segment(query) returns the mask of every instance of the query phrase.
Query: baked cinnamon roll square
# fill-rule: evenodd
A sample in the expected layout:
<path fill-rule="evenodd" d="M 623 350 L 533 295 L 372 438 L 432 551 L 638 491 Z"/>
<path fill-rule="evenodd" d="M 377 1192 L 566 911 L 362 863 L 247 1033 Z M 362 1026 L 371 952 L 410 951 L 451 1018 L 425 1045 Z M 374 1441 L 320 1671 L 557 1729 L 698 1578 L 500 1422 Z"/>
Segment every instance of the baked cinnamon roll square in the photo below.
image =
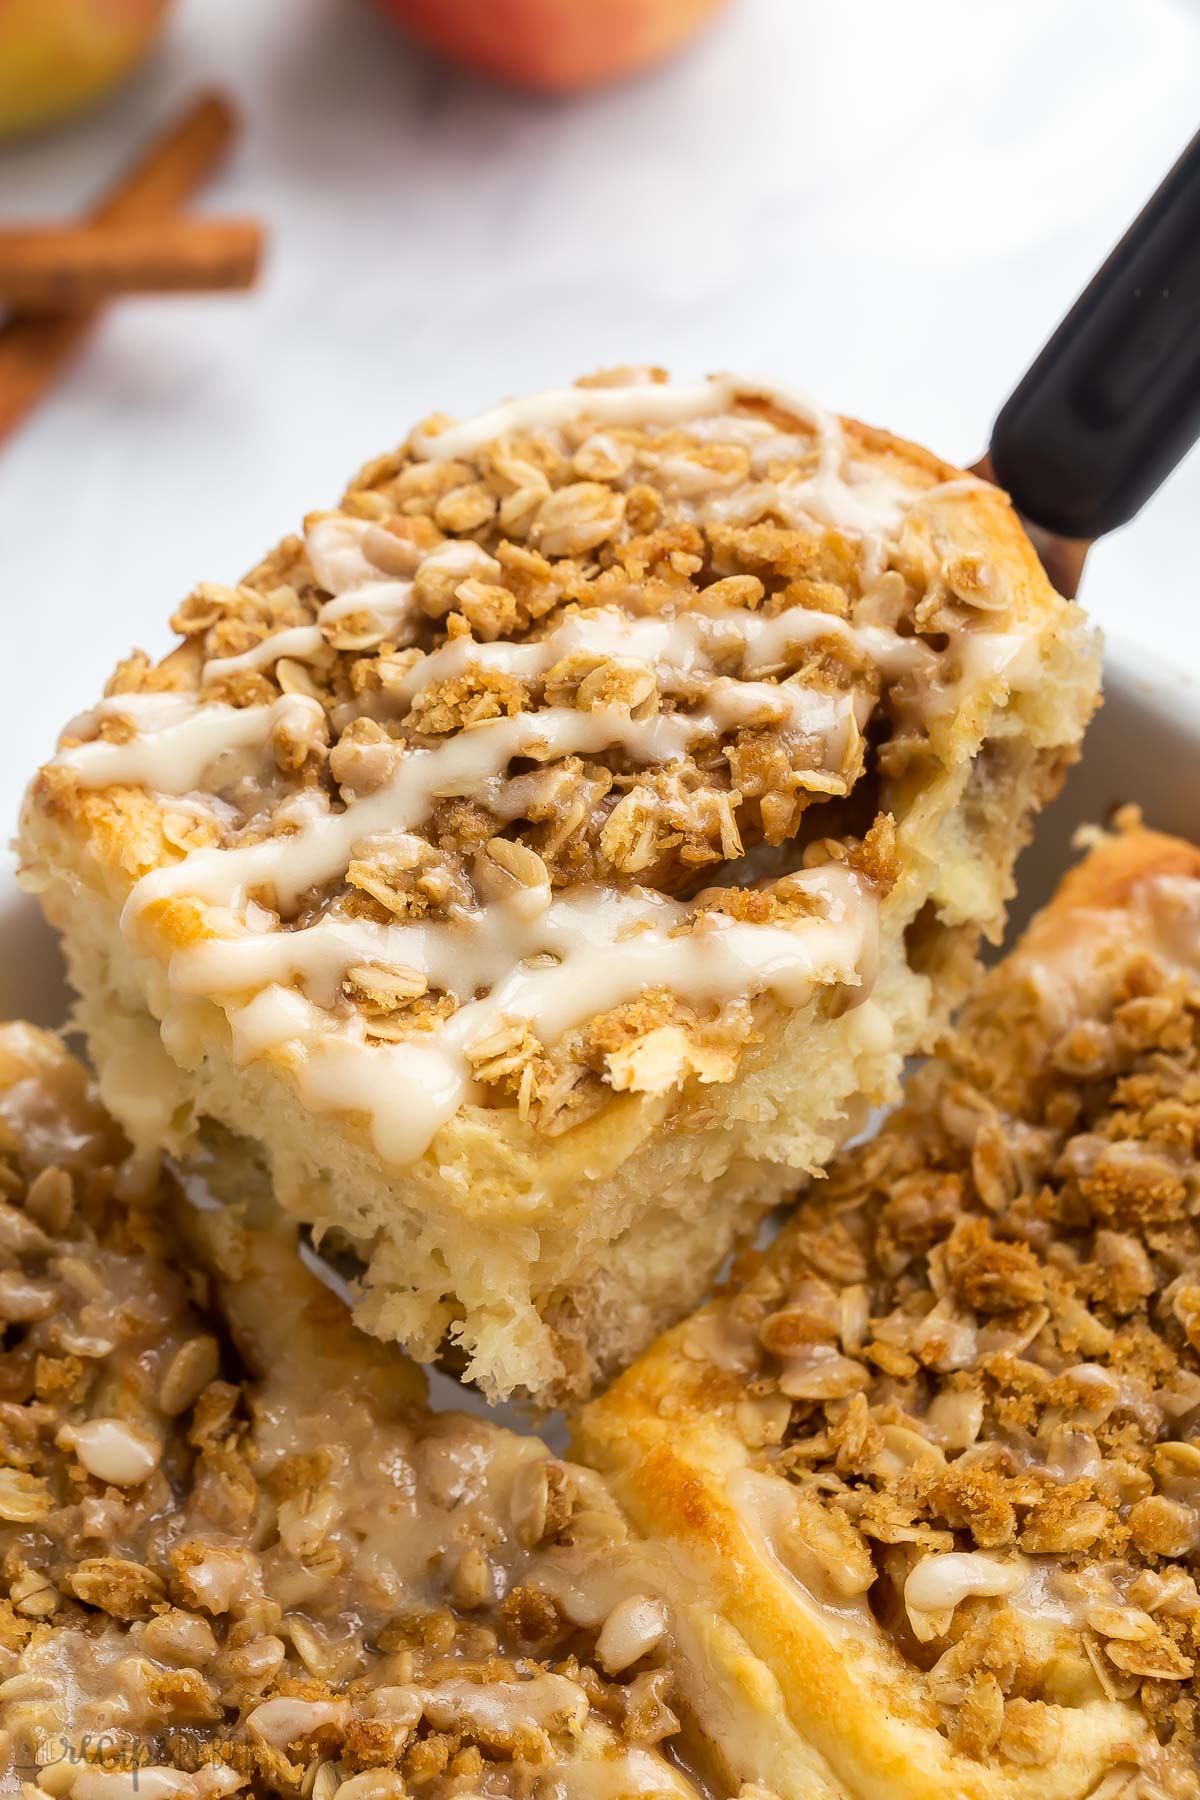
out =
<path fill-rule="evenodd" d="M 768 1253 L 747 1259 L 721 1297 L 665 1338 L 585 1413 L 578 1442 L 646 1535 L 674 1545 L 683 1611 L 722 1619 L 731 1637 L 716 1657 L 683 1656 L 680 1691 L 697 1705 L 726 1685 L 761 1695 L 762 1724 L 745 1756 L 733 1739 L 727 1777 L 747 1767 L 783 1799 L 812 1793 L 982 1800 L 1185 1797 L 1199 1792 L 1200 1505 L 1200 851 L 1137 828 L 1094 849 L 968 1005 L 941 1055 L 919 1073 L 881 1134 L 814 1186 Z"/>
<path fill-rule="evenodd" d="M 184 1178 L 208 1207 L 200 1213 L 128 1146 L 98 1106 L 86 1073 L 46 1034 L 7 1024 L 0 1039 L 0 1791 L 74 1800 L 211 1800 L 236 1793 L 349 1800 L 444 1800 L 470 1792 L 520 1800 L 653 1794 L 700 1800 L 686 1767 L 709 1758 L 704 1733 L 674 1712 L 671 1621 L 641 1547 L 595 1475 L 484 1419 L 428 1409 L 422 1375 L 399 1352 L 354 1330 L 346 1307 L 299 1262 L 294 1223 L 280 1222 L 233 1145 Z"/>
<path fill-rule="evenodd" d="M 680 387 L 652 371 L 629 372 L 504 406 L 462 425 L 434 418 L 361 473 L 335 511 L 314 515 L 236 588 L 200 586 L 174 615 L 181 642 L 162 662 L 132 656 L 32 786 L 21 831 L 25 876 L 60 929 L 105 1098 L 139 1143 L 185 1150 L 209 1118 L 256 1144 L 285 1206 L 362 1258 L 361 1322 L 425 1359 L 448 1351 L 490 1397 L 583 1395 L 700 1297 L 730 1246 L 894 1092 L 904 1056 L 927 1045 L 970 980 L 979 934 L 996 935 L 1031 812 L 1058 784 L 1096 699 L 1096 647 L 1078 611 L 1054 594 L 1004 496 L 909 444 L 831 415 L 789 392 L 730 377 Z"/>

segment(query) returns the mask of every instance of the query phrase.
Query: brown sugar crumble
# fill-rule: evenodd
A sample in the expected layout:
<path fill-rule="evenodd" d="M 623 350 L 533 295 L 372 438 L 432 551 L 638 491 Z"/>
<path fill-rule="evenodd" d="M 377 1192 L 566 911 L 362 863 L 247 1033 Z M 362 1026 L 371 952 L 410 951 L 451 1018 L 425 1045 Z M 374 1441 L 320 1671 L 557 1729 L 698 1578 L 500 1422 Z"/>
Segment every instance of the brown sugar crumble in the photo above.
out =
<path fill-rule="evenodd" d="M 1191 969 L 1140 948 L 1132 925 L 1095 1009 L 1084 1018 L 1055 1019 L 1053 966 L 1000 971 L 879 1137 L 848 1157 L 805 1201 L 772 1251 L 743 1258 L 727 1297 L 696 1328 L 696 1357 L 720 1334 L 722 1366 L 738 1368 L 737 1424 L 757 1468 L 787 1479 L 797 1503 L 795 1542 L 813 1592 L 835 1605 L 867 1605 L 905 1660 L 923 1673 L 952 1746 L 971 1758 L 1039 1766 L 1055 1758 L 1055 1709 L 1098 1691 L 1140 1709 L 1168 1758 L 1160 1792 L 1195 1794 L 1200 1710 L 1200 1226 L 1200 985 Z"/>
<path fill-rule="evenodd" d="M 552 1457 L 540 1443 L 462 1415 L 429 1413 L 416 1369 L 353 1330 L 344 1306 L 300 1267 L 292 1231 L 192 1211 L 168 1186 L 131 1189 L 125 1144 L 90 1099 L 81 1069 L 29 1027 L 0 1029 L 0 1306 L 6 1329 L 0 1366 L 0 1698 L 4 1702 L 3 1765 L 35 1794 L 114 1800 L 137 1792 L 202 1800 L 240 1790 L 354 1800 L 440 1799 L 469 1791 L 529 1797 L 568 1763 L 593 1761 L 615 1791 L 695 1794 L 661 1753 L 679 1734 L 660 1606 L 611 1586 L 626 1529 L 595 1476 Z M 604 1561 L 609 1584 L 586 1602 L 588 1570 Z"/>
<path fill-rule="evenodd" d="M 818 432 L 752 399 L 726 422 L 598 427 L 594 418 L 567 422 L 554 432 L 516 429 L 453 460 L 423 461 L 409 445 L 366 464 L 334 513 L 315 515 L 235 588 L 202 583 L 173 615 L 181 645 L 157 667 L 139 652 L 116 670 L 108 696 L 186 692 L 242 711 L 298 696 L 316 705 L 278 718 L 271 733 L 272 768 L 251 780 L 239 768 L 199 806 L 165 811 L 163 834 L 179 850 L 246 847 L 293 829 L 318 803 L 353 801 L 377 792 L 405 758 L 489 722 L 542 712 L 622 708 L 631 722 L 690 720 L 691 738 L 650 768 L 613 742 L 593 752 L 518 757 L 484 797 L 440 799 L 422 828 L 365 846 L 338 877 L 304 894 L 292 912 L 263 892 L 264 915 L 283 931 L 329 921 L 454 923 L 516 888 L 634 887 L 695 901 L 704 909 L 746 918 L 740 880 L 721 882 L 722 871 L 756 848 L 792 847 L 792 868 L 857 857 L 872 892 L 884 897 L 898 878 L 889 817 L 871 797 L 875 769 L 896 781 L 931 760 L 930 736 L 946 723 L 972 634 L 1006 629 L 1008 601 L 979 555 L 940 556 L 915 514 L 890 544 L 885 568 L 872 567 L 861 543 L 836 526 L 753 518 L 752 496 L 819 468 Z M 552 1136 L 587 1118 L 616 1089 L 667 1079 L 661 1057 L 615 1064 L 595 1047 L 608 1036 L 627 1042 L 642 1001 L 634 1000 L 550 1045 L 525 1029 L 495 1054 L 471 1059 L 486 1104 L 511 1106 Z M 789 642 L 760 671 L 736 633 L 716 654 L 716 667 L 682 674 L 636 653 L 567 651 L 535 674 L 516 674 L 465 654 L 502 643 L 535 644 L 586 615 L 613 608 L 642 621 L 739 610 L 765 620 L 805 611 L 830 623 Z M 369 1042 L 399 1043 L 447 1021 L 464 1001 L 391 964 L 342 982 L 329 1006 Z M 732 1079 L 749 1039 L 740 1007 L 691 1010 L 680 1001 L 670 1024 L 686 1050 L 671 1078 Z M 312 553 L 321 535 L 353 553 L 374 581 L 411 580 L 412 603 L 399 618 L 337 607 L 336 552 Z M 885 678 L 869 649 L 870 634 L 898 631 L 925 660 Z M 816 722 L 786 709 L 795 694 L 838 703 L 838 728 Z M 133 728 L 117 711 L 94 727 L 102 741 L 126 742 Z M 714 680 L 742 698 L 728 712 L 704 714 Z M 316 634 L 296 655 L 271 652 L 276 636 Z M 662 379 L 662 371 L 617 371 L 592 383 Z M 833 802 L 843 811 L 832 835 L 811 823 Z M 461 660 L 443 675 L 431 659 L 456 649 Z"/>

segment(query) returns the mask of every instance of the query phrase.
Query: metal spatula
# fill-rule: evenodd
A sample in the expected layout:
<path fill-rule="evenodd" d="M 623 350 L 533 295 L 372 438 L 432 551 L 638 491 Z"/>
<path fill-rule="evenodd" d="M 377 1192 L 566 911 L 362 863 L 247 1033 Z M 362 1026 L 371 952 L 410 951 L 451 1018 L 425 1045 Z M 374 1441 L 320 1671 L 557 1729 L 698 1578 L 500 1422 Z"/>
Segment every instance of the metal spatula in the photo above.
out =
<path fill-rule="evenodd" d="M 1200 435 L 1200 136 L 1199 132 L 1056 330 L 996 418 L 988 451 L 973 470 L 1009 492 L 1057 589 L 1074 597 L 1087 553 L 1094 540 L 1131 520 Z"/>

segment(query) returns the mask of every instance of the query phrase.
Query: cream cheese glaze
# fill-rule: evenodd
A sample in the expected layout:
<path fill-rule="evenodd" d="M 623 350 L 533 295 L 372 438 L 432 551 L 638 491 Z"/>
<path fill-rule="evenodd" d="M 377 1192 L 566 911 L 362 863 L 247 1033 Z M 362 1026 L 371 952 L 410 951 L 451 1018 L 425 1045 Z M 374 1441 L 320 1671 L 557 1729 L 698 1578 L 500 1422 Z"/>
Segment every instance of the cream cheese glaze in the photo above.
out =
<path fill-rule="evenodd" d="M 96 788 L 124 784 L 146 787 L 164 795 L 184 795 L 198 788 L 205 773 L 218 758 L 230 750 L 263 748 L 280 725 L 311 725 L 323 717 L 319 703 L 302 695 L 286 694 L 267 707 L 237 708 L 219 703 L 163 709 L 160 723 L 146 723 L 127 743 L 89 742 L 63 753 L 61 760 L 71 767 L 81 786 Z M 138 726 L 139 714 L 131 709 L 133 726 Z"/>
<path fill-rule="evenodd" d="M 818 1557 L 806 1543 L 803 1526 L 794 1511 L 794 1496 L 785 1482 L 753 1467 L 734 1468 L 725 1482 L 726 1498 L 757 1557 L 799 1604 L 819 1618 L 843 1640 L 865 1640 L 873 1626 L 870 1611 L 864 1596 L 832 1593 Z"/>
<path fill-rule="evenodd" d="M 246 1062 L 270 1049 L 287 1049 L 305 1102 L 318 1112 L 343 1109 L 366 1114 L 377 1153 L 398 1165 L 414 1160 L 460 1105 L 479 1096 L 470 1074 L 469 1049 L 509 1021 L 528 1021 L 543 1042 L 554 1043 L 573 1027 L 652 986 L 667 985 L 682 999 L 699 1005 L 770 993 L 788 1007 L 803 1004 L 821 983 L 859 984 L 873 948 L 876 904 L 852 873 L 832 868 L 805 878 L 826 909 L 786 929 L 736 923 L 712 912 L 674 936 L 688 909 L 659 896 L 584 892 L 552 902 L 546 889 L 540 917 L 501 902 L 476 915 L 476 925 L 373 927 L 360 921 L 328 923 L 264 940 L 211 940 L 173 958 L 170 981 L 182 995 L 260 989 L 255 1000 L 229 1008 L 236 1060 Z M 279 976 L 304 973 L 308 990 L 319 994 L 366 955 L 388 964 L 395 943 L 395 957 L 451 992 L 490 985 L 486 999 L 466 999 L 439 1030 L 398 1044 L 376 1045 L 345 1032 L 331 1036 L 323 1007 L 277 981 Z M 393 1101 L 402 1090 L 410 1103 L 402 1110 Z M 558 958 L 548 967 L 533 961 L 547 955 Z"/>
<path fill-rule="evenodd" d="M 308 1105 L 365 1114 L 378 1154 L 400 1165 L 422 1155 L 440 1124 L 475 1095 L 468 1054 L 474 1044 L 510 1022 L 528 1022 L 544 1044 L 656 984 L 700 1008 L 771 994 L 786 1007 L 804 1004 L 818 984 L 841 983 L 865 999 L 875 958 L 876 900 L 864 881 L 833 868 L 803 878 L 814 912 L 787 925 L 742 924 L 712 913 L 689 919 L 688 909 L 651 891 L 537 886 L 443 922 L 393 925 L 330 916 L 284 931 L 254 901 L 269 891 L 284 922 L 312 890 L 341 878 L 364 840 L 400 845 L 449 796 L 490 800 L 503 817 L 500 789 L 514 758 L 538 764 L 617 751 L 639 769 L 669 769 L 692 749 L 752 720 L 819 745 L 826 760 L 846 759 L 869 722 L 869 694 L 831 694 L 798 678 L 775 680 L 797 648 L 832 638 L 891 680 L 918 684 L 926 712 L 951 711 L 967 693 L 995 679 L 1020 682 L 1030 641 L 1021 633 L 981 630 L 954 635 L 946 653 L 886 625 L 860 624 L 797 605 L 766 617 L 746 607 L 716 604 L 676 616 L 641 615 L 614 605 L 572 613 L 539 638 L 512 643 L 461 636 L 421 654 L 386 694 L 355 703 L 361 716 L 399 722 L 432 686 L 475 669 L 534 682 L 577 653 L 648 671 L 675 710 L 547 705 L 485 720 L 426 746 L 405 744 L 383 784 L 362 793 L 343 781 L 340 807 L 319 787 L 299 796 L 283 830 L 249 843 L 197 848 L 142 877 L 126 904 L 122 927 L 137 946 L 158 903 L 180 898 L 201 904 L 213 936 L 172 957 L 169 982 L 181 1002 L 212 998 L 226 1007 L 241 1060 L 277 1053 L 290 1063 Z M 865 581 L 884 568 L 886 544 L 926 494 L 850 453 L 840 421 L 790 390 L 728 376 L 689 386 L 647 382 L 556 390 L 496 408 L 467 423 L 412 434 L 415 456 L 444 464 L 516 431 L 550 431 L 591 419 L 608 457 L 621 450 L 604 428 L 688 424 L 700 438 L 743 444 L 749 452 L 749 478 L 715 489 L 712 469 L 675 453 L 662 459 L 669 489 L 697 520 L 733 522 L 772 517 L 833 526 L 862 542 Z M 495 580 L 501 566 L 468 537 L 422 552 L 364 519 L 314 514 L 305 531 L 309 565 L 328 594 L 312 624 L 284 627 L 240 654 L 208 660 L 192 694 L 113 696 L 75 726 L 85 732 L 116 718 L 130 733 L 125 742 L 89 741 L 64 749 L 56 760 L 84 788 L 128 784 L 205 809 L 205 783 L 229 751 L 268 753 L 282 739 L 324 734 L 322 704 L 296 691 L 267 704 L 235 707 L 203 695 L 215 682 L 326 654 L 329 628 L 361 617 L 399 644 L 408 643 L 421 578 Z M 363 964 L 415 973 L 458 1003 L 452 1018 L 402 1043 L 366 1042 L 361 1019 L 335 1016 L 340 984 L 352 967 Z M 764 401 L 800 422 L 803 437 L 737 405 Z M 780 454 L 803 455 L 803 468 L 779 477 Z M 844 792 L 816 769 L 813 792 Z M 393 1099 L 400 1083 L 407 1099 L 402 1123 Z"/>

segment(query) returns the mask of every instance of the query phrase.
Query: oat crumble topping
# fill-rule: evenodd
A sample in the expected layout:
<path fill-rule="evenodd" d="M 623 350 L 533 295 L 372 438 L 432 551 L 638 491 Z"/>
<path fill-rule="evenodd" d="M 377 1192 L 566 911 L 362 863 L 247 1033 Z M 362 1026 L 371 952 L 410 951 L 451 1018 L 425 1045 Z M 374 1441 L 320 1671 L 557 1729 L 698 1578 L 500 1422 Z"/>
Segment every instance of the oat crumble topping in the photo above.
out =
<path fill-rule="evenodd" d="M 884 897 L 898 876 L 892 820 L 880 805 L 879 780 L 918 779 L 962 699 L 1014 654 L 1005 594 L 983 556 L 937 554 L 915 490 L 848 451 L 836 420 L 733 388 L 722 411 L 625 423 L 513 410 L 511 426 L 490 440 L 436 419 L 362 470 L 335 512 L 315 515 L 236 588 L 202 584 L 175 613 L 181 646 L 155 667 L 139 652 L 118 668 L 103 705 L 68 733 L 47 790 L 132 781 L 154 793 L 158 819 L 147 827 L 144 930 L 172 896 L 197 899 L 217 937 L 289 939 L 270 968 L 297 1000 L 267 1032 L 260 1012 L 238 1040 L 245 1053 L 319 1029 L 379 1049 L 428 1056 L 470 1004 L 504 989 L 504 969 L 453 949 L 581 893 L 639 902 L 602 925 L 619 940 L 653 929 L 673 943 L 726 918 L 746 920 L 747 855 L 768 857 L 756 884 L 772 927 L 835 913 L 843 902 L 795 872 L 850 867 L 855 905 Z M 461 1093 L 557 1134 L 601 1107 L 612 1091 L 731 1079 L 758 1030 L 762 993 L 647 992 L 632 975 L 633 990 L 581 1017 L 546 1001 L 463 1024 Z M 388 803 L 431 759 L 491 745 L 495 759 L 439 783 L 408 811 Z M 272 974 L 247 958 L 194 978 L 238 1015 Z M 355 807 L 365 829 L 348 847 L 304 863 L 303 846 Z M 621 391 L 669 396 L 661 370 L 597 377 L 584 396 Z M 528 930 L 514 940 L 513 963 L 553 967 L 562 954 Z M 863 981 L 853 965 L 815 968 L 809 986 Z M 273 862 L 214 864 L 214 853 L 280 849 Z"/>
<path fill-rule="evenodd" d="M 1200 987 L 1192 970 L 1136 946 L 1132 923 L 1099 1007 L 1086 1017 L 1054 1018 L 1054 971 L 1020 970 L 979 1004 L 877 1139 L 850 1156 L 812 1193 L 769 1254 L 744 1257 L 726 1297 L 689 1327 L 688 1355 L 736 1374 L 738 1428 L 761 1474 L 785 1478 L 796 1509 L 786 1530 L 787 1560 L 821 1603 L 882 1626 L 904 1659 L 924 1673 L 952 1746 L 972 1758 L 1039 1766 L 1055 1758 L 1055 1705 L 1072 1705 L 1097 1692 L 1141 1710 L 1163 1748 L 1163 1767 L 1141 1770 L 1145 1794 L 1196 1795 L 1200 1706 L 1200 1230 Z"/>

